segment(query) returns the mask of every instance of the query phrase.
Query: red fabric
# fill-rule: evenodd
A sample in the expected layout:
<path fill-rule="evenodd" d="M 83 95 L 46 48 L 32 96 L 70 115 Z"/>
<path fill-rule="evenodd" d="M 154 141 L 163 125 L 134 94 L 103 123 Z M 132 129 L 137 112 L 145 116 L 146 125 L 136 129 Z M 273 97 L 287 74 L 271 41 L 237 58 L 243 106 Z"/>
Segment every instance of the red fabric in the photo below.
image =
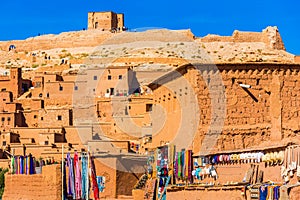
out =
<path fill-rule="evenodd" d="M 99 200 L 100 199 L 99 196 L 99 190 L 96 178 L 95 166 L 94 163 L 92 155 L 90 158 L 90 163 L 91 177 L 92 189 L 94 194 L 94 198 L 95 200 Z"/>

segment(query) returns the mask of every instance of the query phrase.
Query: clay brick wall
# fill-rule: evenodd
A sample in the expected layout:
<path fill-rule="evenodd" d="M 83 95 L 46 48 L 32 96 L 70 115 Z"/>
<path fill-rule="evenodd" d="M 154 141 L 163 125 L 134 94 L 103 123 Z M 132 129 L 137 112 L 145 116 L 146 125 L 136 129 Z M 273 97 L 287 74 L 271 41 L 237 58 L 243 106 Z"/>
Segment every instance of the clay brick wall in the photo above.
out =
<path fill-rule="evenodd" d="M 38 124 L 39 124 L 39 127 L 48 127 L 50 128 L 54 126 L 57 127 L 69 126 L 73 125 L 73 123 L 72 110 L 68 109 L 61 109 L 57 108 L 59 109 L 47 109 L 46 112 L 41 113 L 40 116 Z"/>
<path fill-rule="evenodd" d="M 174 140 L 177 135 L 185 134 L 186 130 L 198 128 L 191 144 L 194 153 L 200 152 L 204 144 L 214 146 L 213 151 L 235 150 L 256 147 L 263 147 L 272 145 L 275 143 L 279 145 L 289 142 L 299 142 L 300 140 L 297 133 L 300 129 L 299 124 L 300 117 L 298 109 L 299 105 L 298 95 L 300 86 L 300 80 L 298 76 L 299 70 L 299 65 L 294 65 L 266 64 L 262 65 L 244 64 L 240 65 L 234 64 L 220 64 L 217 71 L 211 69 L 207 67 L 200 71 L 187 67 L 180 72 L 189 83 L 196 95 L 199 108 L 199 126 L 194 123 L 182 123 L 182 114 L 188 111 L 192 98 L 191 91 L 182 84 L 179 84 L 179 80 L 173 80 L 164 84 L 153 90 L 153 113 L 156 118 L 163 117 L 153 123 L 152 132 L 153 136 L 152 143 L 154 147 L 170 141 Z M 216 107 L 212 111 L 212 105 L 216 105 L 222 98 L 226 98 L 224 114 L 224 125 L 219 123 L 219 119 L 214 117 L 221 116 L 223 112 L 222 107 Z M 216 121 L 214 128 L 220 127 L 221 134 L 216 136 L 210 126 L 213 121 Z M 217 139 L 216 143 L 210 144 L 211 140 L 204 140 L 207 135 L 215 136 Z M 166 116 L 161 116 L 161 111 L 155 114 L 156 107 L 165 110 Z M 155 126 L 160 126 L 159 122 L 164 122 L 162 129 L 157 132 Z M 225 97 L 220 93 L 220 87 L 223 83 Z M 173 84 L 178 86 L 170 90 L 167 88 Z M 243 88 L 240 84 L 250 85 L 250 88 Z M 181 99 L 180 104 L 176 101 Z"/>
<path fill-rule="evenodd" d="M 45 97 L 45 106 L 56 105 L 71 105 L 72 103 L 73 94 L 75 82 L 46 82 L 44 88 L 44 92 L 43 96 Z"/>
<path fill-rule="evenodd" d="M 5 188 L 3 198 L 4 200 L 19 199 L 23 199 L 34 200 L 38 199 L 53 200 L 57 200 L 61 199 L 61 169 L 60 165 L 50 165 L 48 166 L 44 166 L 42 170 L 42 174 L 28 175 L 17 175 L 5 174 Z"/>
<path fill-rule="evenodd" d="M 224 69 L 224 66 L 218 66 L 221 71 L 219 75 L 222 79 L 225 88 L 226 100 L 226 115 L 222 132 L 215 147 L 218 151 L 225 150 L 241 149 L 256 146 L 266 146 L 270 145 L 275 141 L 279 144 L 283 139 L 291 141 L 299 140 L 296 133 L 299 129 L 298 122 L 300 118 L 297 109 L 299 103 L 297 96 L 299 83 L 298 72 L 298 66 L 290 66 L 294 68 L 290 70 L 279 66 L 274 66 L 270 65 L 267 67 L 257 68 L 258 66 L 245 65 L 244 67 L 238 69 L 232 66 L 236 70 Z M 188 80 L 191 82 L 198 80 L 197 87 L 194 88 L 197 94 L 200 110 L 200 128 L 194 141 L 194 152 L 199 151 L 203 138 L 207 133 L 207 130 L 210 124 L 212 114 L 211 107 L 212 100 L 220 98 L 218 92 L 209 91 L 204 79 L 208 77 L 212 80 L 213 76 L 218 76 L 218 73 L 203 70 L 198 78 L 192 77 Z M 243 89 L 239 83 L 251 85 L 250 89 Z M 213 89 L 215 83 L 210 82 L 209 87 Z"/>
<path fill-rule="evenodd" d="M 268 27 L 261 32 L 247 32 L 237 31 L 237 30 L 233 32 L 232 36 L 230 36 L 208 35 L 200 39 L 201 42 L 234 42 L 238 43 L 243 42 L 261 42 L 265 43 L 267 48 L 282 50 L 285 50 L 285 48 L 281 37 L 278 31 L 277 27 Z"/>

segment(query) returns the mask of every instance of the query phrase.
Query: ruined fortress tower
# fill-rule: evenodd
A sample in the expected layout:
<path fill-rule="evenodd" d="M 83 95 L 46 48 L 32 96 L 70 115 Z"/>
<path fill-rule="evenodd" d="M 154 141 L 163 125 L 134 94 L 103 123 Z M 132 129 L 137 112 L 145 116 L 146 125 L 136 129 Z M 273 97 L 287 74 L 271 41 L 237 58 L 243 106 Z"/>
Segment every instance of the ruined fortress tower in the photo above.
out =
<path fill-rule="evenodd" d="M 106 11 L 108 12 L 89 12 L 88 15 L 88 29 L 99 29 L 105 31 L 118 30 L 122 30 L 124 26 L 124 14 L 120 13 L 115 13 L 111 11 Z"/>

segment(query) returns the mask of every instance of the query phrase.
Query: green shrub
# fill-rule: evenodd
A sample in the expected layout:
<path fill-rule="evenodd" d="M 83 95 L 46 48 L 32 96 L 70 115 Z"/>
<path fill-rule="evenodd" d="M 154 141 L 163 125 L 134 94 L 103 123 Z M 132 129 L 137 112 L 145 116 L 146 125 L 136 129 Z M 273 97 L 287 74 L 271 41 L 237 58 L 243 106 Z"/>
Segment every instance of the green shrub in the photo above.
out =
<path fill-rule="evenodd" d="M 8 170 L 9 169 L 5 168 L 6 169 L 0 168 L 0 172 L 1 170 L 0 175 L 0 197 L 1 199 L 4 192 L 5 182 L 5 173 L 9 172 L 8 171 Z"/>

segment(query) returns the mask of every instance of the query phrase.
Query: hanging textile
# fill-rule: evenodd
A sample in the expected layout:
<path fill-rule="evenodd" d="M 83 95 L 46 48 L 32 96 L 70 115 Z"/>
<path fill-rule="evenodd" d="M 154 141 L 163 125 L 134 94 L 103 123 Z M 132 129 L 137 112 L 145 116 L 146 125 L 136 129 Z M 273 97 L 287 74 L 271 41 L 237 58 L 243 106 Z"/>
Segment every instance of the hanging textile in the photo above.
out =
<path fill-rule="evenodd" d="M 16 157 L 12 156 L 11 161 L 11 173 L 14 174 L 15 172 L 15 158 Z"/>
<path fill-rule="evenodd" d="M 75 193 L 75 185 L 74 180 L 73 161 L 70 155 L 70 153 L 68 153 L 67 156 L 67 161 L 66 165 L 67 165 L 69 169 L 68 180 L 68 197 L 70 197 L 74 199 L 76 198 Z"/>
<path fill-rule="evenodd" d="M 97 176 L 97 182 L 99 191 L 101 194 L 104 190 L 105 186 L 105 177 L 103 176 Z"/>
<path fill-rule="evenodd" d="M 185 176 L 185 158 L 186 160 L 185 155 L 185 149 L 182 149 L 181 153 L 182 161 L 181 160 L 182 167 L 182 172 L 181 175 L 182 173 L 182 178 L 186 177 Z"/>
<path fill-rule="evenodd" d="M 81 183 L 81 174 L 80 170 L 79 161 L 78 153 L 76 151 L 74 154 L 74 163 L 75 179 L 75 193 L 76 199 L 80 199 L 81 197 L 81 188 L 82 190 Z"/>
<path fill-rule="evenodd" d="M 190 183 L 192 183 L 193 182 L 192 171 L 193 160 L 192 159 L 192 150 L 188 150 L 188 176 L 187 176 Z"/>
<path fill-rule="evenodd" d="M 174 168 L 175 179 L 178 179 L 178 153 L 175 153 L 175 159 L 174 163 L 175 161 Z"/>
<path fill-rule="evenodd" d="M 35 174 L 35 164 L 34 159 L 30 153 L 29 155 L 29 164 L 30 162 L 29 174 Z"/>
<path fill-rule="evenodd" d="M 93 158 L 94 157 L 90 156 L 90 168 L 91 182 L 92 188 L 94 195 L 94 199 L 97 200 L 99 199 L 99 191 L 97 182 L 96 178 L 96 174 L 95 169 Z"/>
<path fill-rule="evenodd" d="M 178 165 L 177 163 L 178 167 L 178 171 L 177 178 L 180 179 L 181 178 L 182 170 L 182 165 L 181 161 L 182 157 L 181 156 L 181 152 L 177 152 L 178 156 Z"/>
<path fill-rule="evenodd" d="M 82 154 L 81 152 L 81 161 L 82 177 L 82 196 L 81 194 L 82 199 L 86 199 L 86 197 L 88 194 L 88 189 L 87 191 L 88 185 L 87 186 L 88 182 L 88 168 L 87 155 L 84 151 Z"/>

